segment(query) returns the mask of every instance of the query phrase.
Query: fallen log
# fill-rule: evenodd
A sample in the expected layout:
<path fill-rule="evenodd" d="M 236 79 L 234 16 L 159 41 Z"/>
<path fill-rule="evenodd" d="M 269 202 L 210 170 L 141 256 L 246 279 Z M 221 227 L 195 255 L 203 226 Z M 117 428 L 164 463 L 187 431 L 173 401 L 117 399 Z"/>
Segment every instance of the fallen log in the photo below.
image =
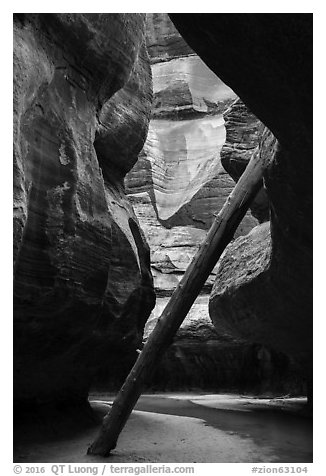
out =
<path fill-rule="evenodd" d="M 204 242 L 193 259 L 162 313 L 155 326 L 137 360 L 120 390 L 108 414 L 104 417 L 102 427 L 96 439 L 88 449 L 88 454 L 108 456 L 111 450 L 116 447 L 117 440 L 142 391 L 144 382 L 151 374 L 165 350 L 170 344 L 175 334 L 185 318 L 208 277 L 225 248 L 232 238 L 237 228 L 249 207 L 251 202 L 261 187 L 264 165 L 258 149 L 253 155 L 246 169 L 219 213 L 217 214 Z"/>

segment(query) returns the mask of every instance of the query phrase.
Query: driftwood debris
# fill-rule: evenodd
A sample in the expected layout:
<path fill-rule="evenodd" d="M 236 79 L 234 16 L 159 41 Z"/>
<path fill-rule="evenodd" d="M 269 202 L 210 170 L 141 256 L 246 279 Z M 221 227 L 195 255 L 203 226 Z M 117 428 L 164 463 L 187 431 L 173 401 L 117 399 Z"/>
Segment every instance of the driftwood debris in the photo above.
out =
<path fill-rule="evenodd" d="M 88 450 L 88 454 L 107 456 L 116 446 L 118 438 L 142 391 L 144 381 L 150 376 L 165 350 L 170 344 L 175 334 L 185 318 L 208 277 L 225 248 L 232 238 L 238 226 L 249 207 L 251 202 L 261 187 L 264 168 L 263 163 L 258 150 L 253 155 L 246 169 L 222 208 L 215 218 L 206 238 L 189 266 L 162 313 L 156 325 L 128 376 L 120 390 L 109 412 L 105 417 L 99 434 Z"/>

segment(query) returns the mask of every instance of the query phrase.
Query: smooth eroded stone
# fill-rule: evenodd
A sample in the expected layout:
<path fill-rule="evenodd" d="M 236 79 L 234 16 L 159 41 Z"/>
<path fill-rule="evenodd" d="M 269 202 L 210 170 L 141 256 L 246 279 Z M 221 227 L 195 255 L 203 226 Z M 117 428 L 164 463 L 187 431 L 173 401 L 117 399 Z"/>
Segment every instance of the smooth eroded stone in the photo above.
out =
<path fill-rule="evenodd" d="M 154 102 L 147 140 L 138 162 L 127 176 L 126 185 L 129 195 L 147 191 L 157 214 L 157 218 L 164 227 L 190 226 L 208 230 L 215 215 L 221 208 L 234 186 L 234 182 L 221 164 L 224 147 L 233 148 L 235 140 L 225 128 L 225 116 L 237 98 L 233 91 L 225 85 L 183 41 L 179 36 L 165 14 L 152 14 L 147 19 L 147 39 L 152 65 Z M 248 127 L 245 139 L 248 151 L 253 151 L 257 146 L 263 127 L 256 118 L 255 133 L 249 133 L 254 117 L 248 113 Z M 257 224 L 257 220 L 248 212 L 237 234 L 244 234 Z M 245 107 L 243 106 L 240 121 L 246 125 Z M 163 44 L 168 49 L 168 56 L 162 53 Z M 226 142 L 226 138 L 229 133 L 230 141 Z"/>
<path fill-rule="evenodd" d="M 15 18 L 14 52 L 15 78 L 14 87 L 14 232 L 15 256 L 14 283 L 14 365 L 15 401 L 35 403 L 78 400 L 86 397 L 91 378 L 104 363 L 117 367 L 141 343 L 144 324 L 155 302 L 150 266 L 149 249 L 131 205 L 124 192 L 122 180 L 124 175 L 134 164 L 146 138 L 151 106 L 152 87 L 150 69 L 145 43 L 145 14 L 27 14 Z"/>
<path fill-rule="evenodd" d="M 188 43 L 214 72 L 234 90 L 255 115 L 272 131 L 279 143 L 277 150 L 265 173 L 264 180 L 271 210 L 271 253 L 269 262 L 268 283 L 265 279 L 265 266 L 261 269 L 262 274 L 253 278 L 249 285 L 250 268 L 245 266 L 239 252 L 233 264 L 234 282 L 248 270 L 249 276 L 228 290 L 222 284 L 232 277 L 224 275 L 219 288 L 220 277 L 218 273 L 216 287 L 211 300 L 210 311 L 215 322 L 228 319 L 236 332 L 252 335 L 273 343 L 285 352 L 292 352 L 302 363 L 302 369 L 311 377 L 312 347 L 312 14 L 209 14 L 170 14 L 172 20 Z M 231 261 L 232 247 L 225 252 L 224 262 Z M 246 244 L 254 250 L 251 233 Z"/>
<path fill-rule="evenodd" d="M 262 140 L 264 133 L 264 126 L 258 118 L 253 114 L 249 110 L 242 101 L 238 97 L 231 105 L 224 115 L 226 134 L 226 138 L 225 143 L 221 151 L 221 164 L 231 177 L 237 182 L 243 173 L 255 150 L 262 149 Z M 268 196 L 262 182 L 262 187 L 251 204 L 251 213 L 261 222 L 268 221 L 270 217 Z M 269 151 L 266 151 L 267 158 L 270 155 Z M 270 137 L 274 136 L 269 131 Z"/>
<path fill-rule="evenodd" d="M 259 151 L 265 129 L 263 125 L 234 94 L 183 41 L 165 14 L 154 14 L 147 17 L 147 42 L 152 65 L 154 102 L 147 140 L 137 162 L 126 178 L 125 183 L 129 196 L 151 248 L 151 264 L 157 298 L 157 304 L 146 326 L 145 340 L 149 334 L 206 235 L 216 213 L 221 209 L 239 177 L 253 154 Z M 217 389 L 221 385 L 230 389 L 236 382 L 240 385 L 241 376 L 245 365 L 243 355 L 254 343 L 225 334 L 221 325 L 215 330 L 208 313 L 209 295 L 217 273 L 213 270 L 204 287 L 185 320 L 153 377 L 153 384 L 158 388 L 177 388 L 194 385 Z M 246 235 L 258 222 L 249 211 L 237 231 L 236 236 Z M 229 163 L 240 163 L 241 173 L 233 178 L 226 172 L 223 161 L 226 157 Z M 272 153 L 266 149 L 267 158 Z"/>

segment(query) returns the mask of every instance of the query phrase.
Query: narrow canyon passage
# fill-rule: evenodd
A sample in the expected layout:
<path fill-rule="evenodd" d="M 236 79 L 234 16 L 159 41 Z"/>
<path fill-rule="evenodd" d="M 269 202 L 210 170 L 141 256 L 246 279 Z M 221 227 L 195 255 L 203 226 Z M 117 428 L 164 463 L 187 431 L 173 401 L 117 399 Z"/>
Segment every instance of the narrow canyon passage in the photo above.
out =
<path fill-rule="evenodd" d="M 197 297 L 177 332 L 164 341 L 168 346 L 152 373 L 143 383 L 145 389 L 107 462 L 308 463 L 312 461 L 312 401 L 306 398 L 312 387 L 312 208 L 310 104 L 311 15 L 275 15 L 205 14 L 121 13 L 14 14 L 14 441 L 14 462 L 106 462 L 102 457 L 87 454 L 112 401 L 145 345 L 216 217 L 234 189 L 253 157 L 263 165 L 256 185 L 259 190 L 246 213 L 217 263 L 202 287 L 189 295 Z M 186 308 L 186 297 L 180 300 L 179 317 Z"/>

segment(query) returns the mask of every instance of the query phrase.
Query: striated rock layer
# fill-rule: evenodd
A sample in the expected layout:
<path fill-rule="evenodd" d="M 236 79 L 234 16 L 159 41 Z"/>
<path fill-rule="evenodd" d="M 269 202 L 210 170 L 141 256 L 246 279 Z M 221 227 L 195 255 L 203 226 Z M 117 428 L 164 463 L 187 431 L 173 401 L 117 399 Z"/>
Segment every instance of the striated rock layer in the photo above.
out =
<path fill-rule="evenodd" d="M 220 209 L 234 186 L 234 182 L 221 165 L 221 155 L 225 145 L 226 133 L 223 116 L 238 99 L 185 43 L 166 14 L 147 14 L 147 43 L 152 65 L 154 99 L 152 113 L 147 140 L 137 162 L 125 179 L 126 189 L 150 245 L 152 270 L 155 281 L 155 288 L 159 303 L 154 312 L 154 316 L 158 317 L 159 311 L 167 301 L 205 236 L 216 212 Z M 237 234 L 245 234 L 259 222 L 248 213 Z M 207 317 L 208 295 L 213 282 L 214 272 L 206 286 L 205 302 L 201 300 L 201 306 Z M 257 146 L 261 123 L 257 120 L 257 127 L 250 137 L 252 150 Z"/>
<path fill-rule="evenodd" d="M 312 84 L 312 14 L 217 14 L 213 15 L 197 14 L 170 14 L 171 18 L 188 43 L 201 57 L 241 98 L 251 110 L 273 132 L 279 143 L 277 150 L 265 174 L 265 183 L 271 209 L 271 249 L 269 257 L 262 255 L 268 239 L 260 229 L 246 237 L 246 243 L 241 239 L 228 247 L 220 266 L 210 303 L 210 313 L 215 325 L 228 325 L 232 330 L 232 334 L 255 339 L 296 356 L 301 361 L 303 370 L 311 377 L 312 323 L 312 116 L 311 112 Z M 258 260 L 244 259 L 245 248 L 250 250 Z"/>
<path fill-rule="evenodd" d="M 252 155 L 263 150 L 267 161 L 273 153 L 268 147 L 262 148 L 264 133 L 273 142 L 273 134 L 264 132 L 265 127 L 231 90 L 212 72 L 184 41 L 174 27 L 166 14 L 149 14 L 147 21 L 147 43 L 152 65 L 154 96 L 152 115 L 147 140 L 138 161 L 126 177 L 125 183 L 129 196 L 151 248 L 151 262 L 157 298 L 157 303 L 145 328 L 145 339 L 147 338 L 194 255 L 203 241 L 216 213 L 220 210 Z M 253 350 L 252 343 L 233 335 L 220 325 L 214 328 L 208 313 L 209 296 L 216 274 L 214 269 L 154 376 L 153 383 L 157 388 L 178 388 L 195 386 L 217 390 L 223 388 L 235 388 L 251 381 L 248 372 L 244 373 L 244 367 L 250 363 L 250 355 L 257 354 L 259 350 Z M 268 198 L 263 190 L 251 208 L 257 219 L 248 212 L 237 232 L 236 236 L 246 235 L 260 221 L 269 220 Z M 268 385 L 273 386 L 269 374 L 260 377 L 269 381 Z M 272 372 L 275 367 L 268 359 Z"/>
<path fill-rule="evenodd" d="M 207 230 L 211 225 L 214 213 L 221 208 L 226 198 L 234 186 L 234 182 L 221 165 L 221 150 L 225 143 L 226 135 L 223 115 L 237 98 L 233 91 L 224 84 L 183 41 L 166 14 L 149 14 L 147 21 L 147 42 L 152 64 L 153 84 L 153 108 L 148 137 L 138 162 L 127 178 L 126 184 L 128 192 L 134 195 L 147 192 L 154 208 L 159 222 L 166 228 L 186 225 Z M 244 234 L 257 224 L 257 220 L 247 213 L 238 233 Z M 256 147 L 260 124 L 257 120 L 256 132 L 247 138 L 253 142 L 251 147 Z"/>
<path fill-rule="evenodd" d="M 14 27 L 14 333 L 14 396 L 17 401 L 33 403 L 82 399 L 86 395 L 92 375 L 105 363 L 117 367 L 141 342 L 144 324 L 155 302 L 150 266 L 149 249 L 132 208 L 124 192 L 123 177 L 133 166 L 146 138 L 152 99 L 151 72 L 145 44 L 145 14 L 23 14 L 15 16 Z"/>

